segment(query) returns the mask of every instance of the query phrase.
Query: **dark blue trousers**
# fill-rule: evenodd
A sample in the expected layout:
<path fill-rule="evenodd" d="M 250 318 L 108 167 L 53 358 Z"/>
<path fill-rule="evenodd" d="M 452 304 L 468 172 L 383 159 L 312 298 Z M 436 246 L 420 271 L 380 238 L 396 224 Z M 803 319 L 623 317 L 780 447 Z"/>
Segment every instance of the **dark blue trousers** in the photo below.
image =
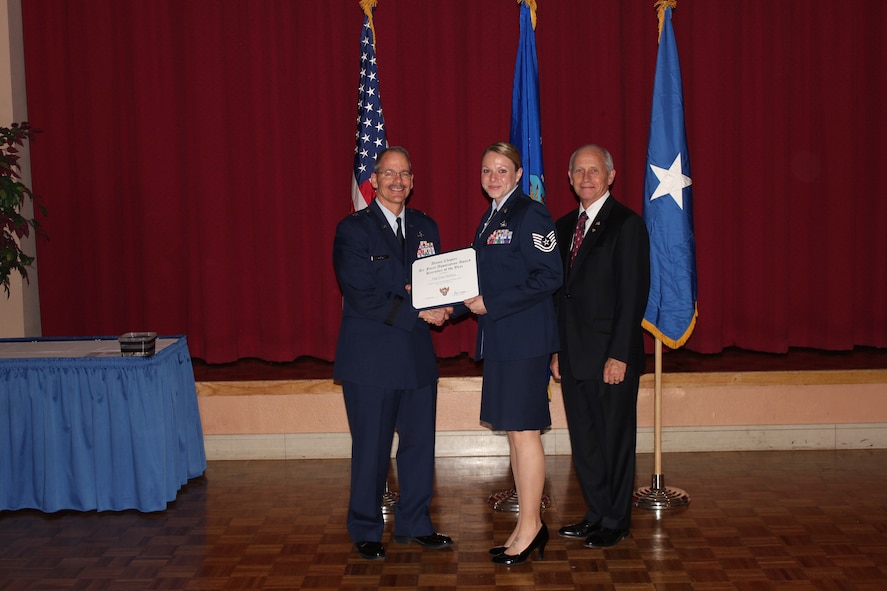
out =
<path fill-rule="evenodd" d="M 343 382 L 344 401 L 352 437 L 351 481 L 347 526 L 350 536 L 356 542 L 366 541 L 381 542 L 384 525 L 381 504 L 388 472 L 394 432 L 398 434 L 399 441 L 396 455 L 397 477 L 400 496 L 394 510 L 394 535 L 414 537 L 435 533 L 429 513 L 433 485 L 437 389 L 437 381 L 430 385 L 416 389 L 387 389 L 350 382 Z"/>

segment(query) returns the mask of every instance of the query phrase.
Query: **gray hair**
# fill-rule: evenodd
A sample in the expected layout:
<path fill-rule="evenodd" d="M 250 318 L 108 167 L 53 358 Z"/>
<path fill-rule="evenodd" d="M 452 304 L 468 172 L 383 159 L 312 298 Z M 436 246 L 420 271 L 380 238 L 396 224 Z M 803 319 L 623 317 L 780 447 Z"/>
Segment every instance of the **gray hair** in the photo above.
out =
<path fill-rule="evenodd" d="M 380 163 L 385 155 L 390 152 L 400 153 L 404 156 L 411 167 L 411 160 L 408 151 L 404 148 L 400 146 L 392 146 L 385 149 L 378 154 L 375 160 L 374 164 L 374 168 L 373 173 L 380 173 Z"/>
<path fill-rule="evenodd" d="M 572 173 L 574 161 L 578 153 L 584 150 L 589 149 L 597 150 L 603 157 L 605 161 L 606 171 L 608 175 L 614 170 L 614 164 L 612 156 L 609 151 L 602 147 L 595 144 L 586 144 L 575 150 L 571 156 L 569 162 L 569 172 Z"/>

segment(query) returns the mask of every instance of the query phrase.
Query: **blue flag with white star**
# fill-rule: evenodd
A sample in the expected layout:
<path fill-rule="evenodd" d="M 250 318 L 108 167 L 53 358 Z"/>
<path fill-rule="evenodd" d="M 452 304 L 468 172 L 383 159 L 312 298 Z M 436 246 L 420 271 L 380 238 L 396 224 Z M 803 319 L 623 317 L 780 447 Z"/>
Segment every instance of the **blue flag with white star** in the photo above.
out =
<path fill-rule="evenodd" d="M 539 106 L 539 81 L 535 37 L 535 0 L 523 0 L 520 10 L 520 37 L 514 76 L 510 136 L 510 143 L 517 147 L 522 159 L 523 175 L 521 180 L 523 191 L 537 201 L 544 202 L 544 184 L 540 111 Z"/>
<path fill-rule="evenodd" d="M 694 330 L 697 314 L 697 282 L 692 210 L 692 185 L 684 118 L 681 74 L 677 48 L 671 22 L 672 8 L 667 5 L 663 14 L 654 84 L 645 178 L 645 195 L 643 214 L 650 236 L 651 286 L 643 326 L 665 345 L 673 349 L 683 346 Z"/>

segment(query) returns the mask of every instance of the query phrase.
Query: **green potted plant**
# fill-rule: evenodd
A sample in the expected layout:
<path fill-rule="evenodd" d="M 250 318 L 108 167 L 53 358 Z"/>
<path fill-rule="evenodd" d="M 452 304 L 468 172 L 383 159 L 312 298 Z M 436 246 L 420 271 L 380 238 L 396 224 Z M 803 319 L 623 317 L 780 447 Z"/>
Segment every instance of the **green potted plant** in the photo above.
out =
<path fill-rule="evenodd" d="M 28 122 L 12 123 L 10 127 L 0 127 L 0 281 L 8 297 L 10 296 L 10 275 L 13 270 L 17 271 L 25 281 L 29 280 L 27 269 L 35 259 L 21 250 L 20 243 L 21 239 L 29 236 L 32 227 L 36 235 L 45 236 L 38 221 L 33 218 L 26 218 L 21 212 L 27 198 L 46 216 L 46 211 L 39 199 L 20 179 L 18 162 L 19 158 L 19 147 L 24 145 L 24 140 L 34 140 L 34 134 L 40 131 L 31 127 Z"/>

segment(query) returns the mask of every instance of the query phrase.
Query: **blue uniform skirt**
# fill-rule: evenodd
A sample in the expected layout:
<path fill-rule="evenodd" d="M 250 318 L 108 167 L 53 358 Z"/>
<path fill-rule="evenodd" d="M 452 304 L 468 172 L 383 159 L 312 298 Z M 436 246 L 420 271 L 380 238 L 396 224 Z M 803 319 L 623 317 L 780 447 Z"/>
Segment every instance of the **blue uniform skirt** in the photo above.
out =
<path fill-rule="evenodd" d="M 508 431 L 541 430 L 551 426 L 548 389 L 550 374 L 549 370 L 550 354 L 540 357 L 519 360 L 499 361 L 484 359 L 480 421 L 494 430 Z"/>

